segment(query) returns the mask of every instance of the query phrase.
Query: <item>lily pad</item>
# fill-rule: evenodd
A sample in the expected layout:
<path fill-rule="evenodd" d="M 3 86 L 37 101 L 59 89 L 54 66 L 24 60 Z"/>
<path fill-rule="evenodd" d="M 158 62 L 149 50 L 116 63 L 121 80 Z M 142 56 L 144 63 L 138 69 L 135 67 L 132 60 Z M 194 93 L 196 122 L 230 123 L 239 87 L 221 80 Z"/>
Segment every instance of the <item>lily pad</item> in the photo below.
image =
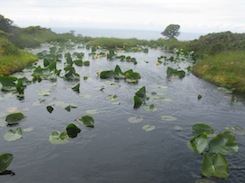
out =
<path fill-rule="evenodd" d="M 90 110 L 86 110 L 85 113 L 90 114 L 99 114 L 100 112 L 96 109 L 92 109 Z"/>
<path fill-rule="evenodd" d="M 51 91 L 47 89 L 42 89 L 38 91 L 38 94 L 42 96 L 49 96 L 51 93 Z"/>
<path fill-rule="evenodd" d="M 203 152 L 207 147 L 208 146 L 208 142 L 207 135 L 205 134 L 199 134 L 195 136 L 187 143 L 187 147 L 194 152 L 199 153 L 199 154 Z"/>
<path fill-rule="evenodd" d="M 203 175 L 210 178 L 211 177 L 220 178 L 224 178 L 224 179 L 228 178 L 229 175 L 228 170 L 228 163 L 225 157 L 220 153 L 215 154 L 217 155 L 212 156 L 212 155 L 208 153 L 204 153 L 203 158 L 202 171 Z"/>
<path fill-rule="evenodd" d="M 161 120 L 168 121 L 176 121 L 177 119 L 177 118 L 173 116 L 165 115 L 166 116 L 161 116 Z"/>
<path fill-rule="evenodd" d="M 155 126 L 153 125 L 144 125 L 142 128 L 143 130 L 147 132 L 154 131 L 155 130 Z"/>
<path fill-rule="evenodd" d="M 177 131 L 182 131 L 184 129 L 180 126 L 177 125 L 172 128 Z"/>
<path fill-rule="evenodd" d="M 53 131 L 49 137 L 49 142 L 53 144 L 63 144 L 68 142 L 69 135 L 68 137 L 67 132 L 54 131 L 54 133 Z"/>
<path fill-rule="evenodd" d="M 112 101 L 118 100 L 118 96 L 116 95 L 108 95 L 108 99 Z"/>
<path fill-rule="evenodd" d="M 209 134 L 213 134 L 214 132 L 214 130 L 209 125 L 202 123 L 197 123 L 199 124 L 195 124 L 192 126 L 192 130 L 197 134 L 204 133 Z"/>
<path fill-rule="evenodd" d="M 81 132 L 81 129 L 76 126 L 75 124 L 71 123 L 66 127 L 66 129 L 67 133 L 70 138 L 74 138 L 78 136 L 76 135 Z"/>
<path fill-rule="evenodd" d="M 139 123 L 143 121 L 143 118 L 141 117 L 136 116 L 132 117 L 129 117 L 128 120 L 129 123 Z"/>
<path fill-rule="evenodd" d="M 229 131 L 225 131 L 225 132 L 219 134 L 212 139 L 209 143 L 209 151 L 215 153 L 221 153 L 225 155 L 236 153 L 237 153 L 239 148 L 234 135 L 230 132 Z"/>
<path fill-rule="evenodd" d="M 52 113 L 54 109 L 52 106 L 47 106 L 47 111 L 50 113 Z"/>
<path fill-rule="evenodd" d="M 0 173 L 4 172 L 8 167 L 11 163 L 13 159 L 13 155 L 8 153 L 4 154 L 0 154 Z"/>
<path fill-rule="evenodd" d="M 22 138 L 23 134 L 22 136 L 22 129 L 21 128 L 17 128 L 16 130 L 11 129 L 6 133 L 4 134 L 4 138 L 5 140 L 10 142 L 13 141 L 17 140 L 21 138 Z"/>
<path fill-rule="evenodd" d="M 94 128 L 94 121 L 93 117 L 86 115 L 84 116 L 82 116 L 80 120 L 81 121 L 82 121 L 85 126 L 89 127 Z"/>
<path fill-rule="evenodd" d="M 9 125 L 13 125 L 18 124 L 21 120 L 25 118 L 25 116 L 21 113 L 12 113 L 8 115 L 7 115 L 5 119 L 5 120 L 8 124 Z"/>
<path fill-rule="evenodd" d="M 158 110 L 154 105 L 155 104 L 150 104 L 152 105 L 143 105 L 143 107 L 146 111 L 150 111 L 154 112 Z"/>
<path fill-rule="evenodd" d="M 232 127 L 226 128 L 226 129 L 237 135 L 245 135 L 245 130 L 241 127 L 237 125 Z"/>
<path fill-rule="evenodd" d="M 78 93 L 80 92 L 80 83 L 79 83 L 73 87 L 72 86 L 72 90 Z"/>

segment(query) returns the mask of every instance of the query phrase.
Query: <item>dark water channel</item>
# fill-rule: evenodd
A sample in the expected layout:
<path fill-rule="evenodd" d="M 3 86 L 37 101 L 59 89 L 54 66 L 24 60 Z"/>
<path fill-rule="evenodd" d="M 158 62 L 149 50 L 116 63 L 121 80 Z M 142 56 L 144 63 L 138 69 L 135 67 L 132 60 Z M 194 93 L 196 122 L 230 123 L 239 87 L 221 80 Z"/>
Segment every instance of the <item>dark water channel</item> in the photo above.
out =
<path fill-rule="evenodd" d="M 86 52 L 85 59 L 92 61 L 89 67 L 75 67 L 80 76 L 80 95 L 70 89 L 78 82 L 68 82 L 59 77 L 56 82 L 45 81 L 28 85 L 25 91 L 25 98 L 21 101 L 9 93 L 0 93 L 1 98 L 0 113 L 1 117 L 0 130 L 0 142 L 1 146 L 0 153 L 10 153 L 14 154 L 14 159 L 8 169 L 16 172 L 14 176 L 0 176 L 0 182 L 5 183 L 83 183 L 190 183 L 201 178 L 201 156 L 192 152 L 187 148 L 186 143 L 193 136 L 191 126 L 196 123 L 207 123 L 220 132 L 226 127 L 237 125 L 245 129 L 245 104 L 242 99 L 232 100 L 232 95 L 217 87 L 190 74 L 182 79 L 173 78 L 167 79 L 166 74 L 167 66 L 184 68 L 188 66 L 187 62 L 175 64 L 171 63 L 167 65 L 156 65 L 157 57 L 164 55 L 170 56 L 165 51 L 150 49 L 148 53 L 121 53 L 137 58 L 138 64 L 116 61 L 108 61 L 105 57 L 97 59 L 88 56 L 88 50 L 76 48 L 76 51 Z M 223 183 L 232 183 L 245 182 L 245 143 L 244 136 L 236 136 L 239 146 L 239 153 L 228 157 L 230 172 L 229 180 L 221 180 L 213 179 L 213 181 Z M 102 80 L 97 77 L 96 71 L 115 69 L 116 64 L 120 65 L 123 71 L 130 69 L 140 73 L 142 77 L 137 84 L 129 84 L 122 80 L 118 81 L 112 80 Z M 12 142 L 5 141 L 2 137 L 10 128 L 4 122 L 5 115 L 11 111 L 18 110 L 25 114 L 26 118 L 18 125 L 24 130 L 22 139 Z M 67 125 L 72 122 L 77 124 L 83 131 L 75 138 L 69 140 L 68 144 L 54 145 L 49 142 L 49 136 L 54 130 L 64 131 Z M 151 99 L 158 111 L 147 111 L 142 107 L 137 110 L 133 109 L 133 101 L 134 93 L 142 86 L 146 87 L 147 94 Z M 77 107 L 69 112 L 62 108 L 58 107 L 50 114 L 45 107 L 57 101 L 75 104 Z M 73 121 L 87 114 L 93 116 L 95 123 L 95 128 L 87 128 Z M 143 121 L 139 123 L 129 123 L 128 118 L 134 116 L 142 117 Z M 147 124 L 156 126 L 154 131 L 146 132 L 141 128 Z M 33 69 L 25 69 L 23 73 L 17 73 L 29 77 Z M 115 102 L 108 99 L 108 95 L 117 95 L 119 99 Z M 171 116 L 177 119 L 171 121 L 162 120 L 162 116 Z M 38 93 L 44 90 L 49 90 L 49 96 L 43 96 Z M 202 94 L 202 100 L 197 99 L 198 94 Z M 153 97 L 152 92 L 156 93 L 158 98 Z M 88 80 L 83 80 L 83 76 L 88 76 Z"/>

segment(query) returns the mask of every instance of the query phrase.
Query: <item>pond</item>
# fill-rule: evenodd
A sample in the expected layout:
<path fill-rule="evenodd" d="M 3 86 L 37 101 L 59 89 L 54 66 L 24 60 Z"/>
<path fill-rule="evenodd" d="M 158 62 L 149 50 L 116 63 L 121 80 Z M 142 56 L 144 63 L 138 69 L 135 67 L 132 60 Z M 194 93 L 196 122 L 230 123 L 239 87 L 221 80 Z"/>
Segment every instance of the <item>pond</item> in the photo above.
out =
<path fill-rule="evenodd" d="M 105 57 L 99 56 L 90 56 L 91 51 L 81 46 L 76 46 L 71 50 L 65 49 L 64 53 L 81 52 L 85 53 L 83 60 L 90 60 L 90 66 L 74 66 L 80 77 L 80 81 L 67 81 L 60 77 L 55 80 L 43 80 L 26 86 L 24 99 L 20 100 L 13 94 L 8 92 L 0 92 L 0 135 L 1 153 L 11 153 L 15 157 L 8 169 L 14 172 L 15 176 L 5 175 L 0 177 L 0 182 L 9 183 L 31 183 L 56 182 L 63 183 L 72 182 L 101 183 L 124 183 L 137 182 L 144 183 L 194 182 L 201 179 L 201 156 L 190 151 L 187 147 L 187 143 L 193 135 L 191 125 L 198 123 L 207 123 L 220 133 L 227 127 L 238 125 L 245 130 L 245 103 L 243 99 L 234 96 L 225 90 L 196 77 L 190 73 L 181 79 L 174 77 L 168 78 L 166 73 L 167 67 L 186 69 L 190 64 L 188 60 L 176 63 L 170 62 L 163 64 L 156 64 L 158 57 L 163 56 L 169 57 L 173 55 L 157 49 L 149 49 L 149 53 L 139 52 L 117 52 L 118 55 L 124 55 L 136 58 L 137 64 L 121 61 L 117 59 L 109 60 Z M 236 136 L 239 147 L 239 152 L 232 156 L 228 156 L 230 177 L 226 180 L 212 179 L 213 182 L 228 183 L 244 182 L 245 178 L 245 145 L 244 136 Z M 113 70 L 117 64 L 124 71 L 131 69 L 136 72 L 140 73 L 141 77 L 137 84 L 129 83 L 124 80 L 100 79 L 98 73 L 104 70 Z M 66 144 L 53 144 L 49 142 L 49 136 L 54 131 L 64 131 L 69 123 L 75 123 L 82 131 L 74 138 L 69 138 Z M 152 110 L 143 106 L 134 110 L 134 95 L 143 85 L 146 89 L 146 94 L 149 98 L 147 104 L 155 104 Z M 7 126 L 5 120 L 6 115 L 18 111 L 27 116 L 16 126 Z M 23 131 L 23 138 L 9 143 L 2 137 L 10 129 L 15 129 L 20 126 Z M 86 127 L 76 121 L 85 115 L 93 116 L 94 122 L 94 128 Z M 19 73 L 14 74 L 14 76 L 31 78 L 34 68 L 30 67 Z M 43 45 L 40 49 L 31 50 L 36 53 L 49 49 L 50 45 Z M 70 89 L 80 82 L 80 93 L 76 92 Z M 56 67 L 60 68 L 64 66 L 65 59 L 63 53 L 62 60 Z M 48 113 L 47 106 L 53 106 L 53 111 Z M 41 58 L 35 67 L 44 64 Z M 68 109 L 63 109 L 65 105 L 74 106 Z M 203 97 L 198 99 L 198 95 Z"/>

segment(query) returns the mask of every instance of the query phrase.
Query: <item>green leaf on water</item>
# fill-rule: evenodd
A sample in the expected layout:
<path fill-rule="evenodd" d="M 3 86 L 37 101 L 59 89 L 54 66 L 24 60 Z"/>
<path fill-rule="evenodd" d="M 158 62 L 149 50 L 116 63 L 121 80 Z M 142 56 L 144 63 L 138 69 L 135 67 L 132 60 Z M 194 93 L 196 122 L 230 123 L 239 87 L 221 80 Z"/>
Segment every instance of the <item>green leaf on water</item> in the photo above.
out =
<path fill-rule="evenodd" d="M 10 142 L 13 141 L 17 140 L 21 138 L 22 138 L 23 134 L 22 136 L 22 129 L 21 128 L 17 128 L 16 130 L 11 129 L 6 133 L 4 134 L 4 138 L 5 140 Z"/>
<path fill-rule="evenodd" d="M 145 125 L 141 128 L 145 131 L 148 132 L 155 130 L 155 126 L 153 125 Z"/>
<path fill-rule="evenodd" d="M 66 131 L 68 135 L 70 138 L 74 138 L 78 136 L 76 135 L 81 132 L 81 129 L 76 126 L 75 124 L 71 123 L 66 127 Z"/>
<path fill-rule="evenodd" d="M 124 79 L 125 78 L 125 74 L 124 74 L 121 69 L 117 64 L 114 70 L 114 78 L 117 79 Z"/>
<path fill-rule="evenodd" d="M 224 132 L 219 134 L 212 139 L 209 143 L 209 151 L 215 153 L 221 153 L 225 155 L 237 153 L 239 148 L 235 137 L 232 133 L 228 131 L 224 131 Z"/>
<path fill-rule="evenodd" d="M 118 100 L 118 96 L 116 95 L 108 95 L 108 99 L 112 101 Z"/>
<path fill-rule="evenodd" d="M 18 112 L 16 113 L 12 113 L 6 116 L 5 120 L 8 124 L 9 125 L 13 125 L 18 124 L 21 120 L 25 118 L 25 117 L 22 113 Z"/>
<path fill-rule="evenodd" d="M 208 142 L 207 135 L 205 134 L 199 134 L 195 136 L 187 143 L 187 147 L 194 152 L 201 154 L 207 147 L 208 146 Z"/>
<path fill-rule="evenodd" d="M 49 142 L 53 144 L 63 144 L 68 142 L 68 140 L 69 136 L 68 136 L 66 131 L 62 132 L 58 131 L 54 131 L 54 133 L 53 131 L 49 137 Z"/>
<path fill-rule="evenodd" d="M 93 117 L 86 115 L 84 116 L 82 116 L 80 120 L 81 121 L 82 121 L 85 126 L 89 127 L 94 128 L 94 121 Z"/>
<path fill-rule="evenodd" d="M 228 130 L 233 133 L 237 135 L 245 135 L 245 130 L 241 127 L 237 125 L 235 126 L 234 126 L 226 128 Z"/>
<path fill-rule="evenodd" d="M 4 172 L 8 167 L 11 163 L 13 159 L 13 155 L 8 153 L 4 154 L 0 154 L 0 173 Z"/>
<path fill-rule="evenodd" d="M 72 90 L 78 93 L 80 93 L 80 83 L 79 83 L 73 87 L 72 86 Z"/>
<path fill-rule="evenodd" d="M 140 97 L 136 95 L 134 97 L 134 108 L 137 109 L 141 106 L 143 102 L 142 101 Z"/>
<path fill-rule="evenodd" d="M 228 170 L 228 163 L 225 157 L 220 153 L 218 153 L 213 156 L 212 155 L 208 153 L 204 153 L 203 157 L 202 170 L 203 175 L 210 178 L 210 177 L 221 178 L 227 179 L 229 175 Z"/>
<path fill-rule="evenodd" d="M 197 134 L 204 133 L 209 134 L 213 134 L 214 132 L 213 128 L 206 124 L 202 123 L 197 123 L 199 124 L 195 124 L 192 126 L 192 130 Z"/>
<path fill-rule="evenodd" d="M 52 113 L 54 109 L 52 106 L 47 106 L 47 111 L 50 113 Z"/>

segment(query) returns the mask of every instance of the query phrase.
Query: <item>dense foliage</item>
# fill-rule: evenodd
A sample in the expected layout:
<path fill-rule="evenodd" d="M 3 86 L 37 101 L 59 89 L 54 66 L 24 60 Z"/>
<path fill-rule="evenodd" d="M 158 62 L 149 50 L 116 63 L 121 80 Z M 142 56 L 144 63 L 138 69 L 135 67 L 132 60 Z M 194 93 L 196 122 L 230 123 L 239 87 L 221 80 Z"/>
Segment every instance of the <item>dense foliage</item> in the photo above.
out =
<path fill-rule="evenodd" d="M 179 36 L 180 33 L 179 28 L 180 30 L 180 25 L 176 24 L 170 24 L 170 26 L 169 24 L 161 34 L 164 36 L 165 36 L 169 39 L 175 38 Z"/>

